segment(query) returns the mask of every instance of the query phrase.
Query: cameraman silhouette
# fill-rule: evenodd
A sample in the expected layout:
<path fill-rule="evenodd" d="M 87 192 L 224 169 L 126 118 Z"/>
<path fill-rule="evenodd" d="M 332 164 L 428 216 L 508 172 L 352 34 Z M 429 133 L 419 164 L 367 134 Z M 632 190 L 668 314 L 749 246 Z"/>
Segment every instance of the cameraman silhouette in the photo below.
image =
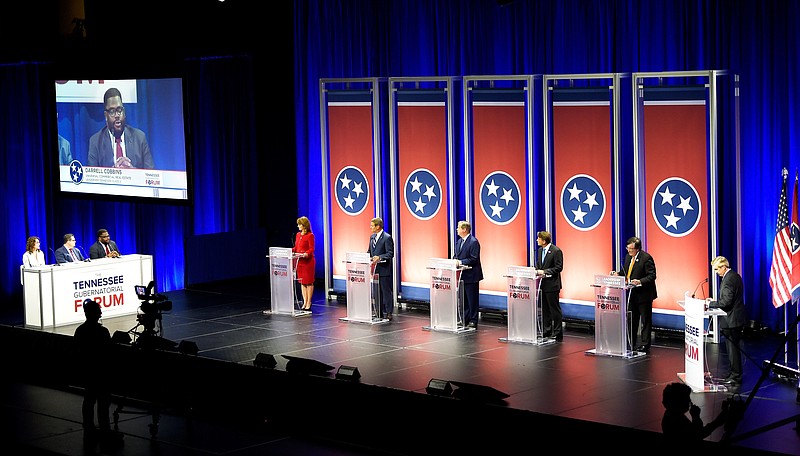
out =
<path fill-rule="evenodd" d="M 84 439 L 89 443 L 93 443 L 99 439 L 102 445 L 121 441 L 121 434 L 110 431 L 110 425 L 109 412 L 111 396 L 108 373 L 114 370 L 104 363 L 111 359 L 111 349 L 112 343 L 109 331 L 99 321 L 102 315 L 100 304 L 91 299 L 87 299 L 82 303 L 86 320 L 76 329 L 74 336 L 77 352 L 77 363 L 84 387 L 84 398 L 82 406 L 82 414 L 84 434 Z M 97 416 L 98 428 L 95 427 L 94 419 L 95 403 L 97 408 Z"/>
<path fill-rule="evenodd" d="M 727 407 L 723 407 L 722 411 L 712 422 L 705 424 L 700 416 L 701 408 L 693 404 L 690 397 L 692 391 L 691 387 L 683 383 L 673 382 L 664 387 L 662 401 L 665 409 L 661 424 L 663 434 L 679 445 L 697 443 L 709 436 L 713 431 L 724 424 L 728 417 Z M 686 415 L 686 411 L 691 417 L 691 421 Z"/>

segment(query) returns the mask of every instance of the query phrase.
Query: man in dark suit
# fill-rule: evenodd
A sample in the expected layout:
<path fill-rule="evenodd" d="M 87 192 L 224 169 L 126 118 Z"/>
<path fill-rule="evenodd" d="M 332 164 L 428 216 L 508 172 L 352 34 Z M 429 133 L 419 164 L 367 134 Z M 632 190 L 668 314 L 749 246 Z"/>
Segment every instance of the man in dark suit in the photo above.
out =
<path fill-rule="evenodd" d="M 104 95 L 104 113 L 106 124 L 100 131 L 91 136 L 89 143 L 87 165 L 100 167 L 139 168 L 151 169 L 155 167 L 145 133 L 141 130 L 128 125 L 120 91 L 116 88 L 109 88 Z"/>
<path fill-rule="evenodd" d="M 379 275 L 380 301 L 381 317 L 392 321 L 394 305 L 393 293 L 392 260 L 394 256 L 394 242 L 392 237 L 388 233 L 384 231 L 384 224 L 382 218 L 373 218 L 370 223 L 371 234 L 368 250 L 373 265 L 375 273 Z"/>
<path fill-rule="evenodd" d="M 711 261 L 713 269 L 721 279 L 718 296 L 715 302 L 709 297 L 709 307 L 721 309 L 727 313 L 720 321 L 720 332 L 725 338 L 725 345 L 729 360 L 729 374 L 722 380 L 726 383 L 735 386 L 741 385 L 742 379 L 742 358 L 740 346 L 743 330 L 746 320 L 743 296 L 743 282 L 741 276 L 735 271 L 730 268 L 729 262 L 724 256 L 718 256 Z"/>
<path fill-rule="evenodd" d="M 89 248 L 89 255 L 91 259 L 106 258 L 117 258 L 121 255 L 116 243 L 110 239 L 110 233 L 105 229 L 101 229 L 97 231 L 97 241 Z"/>
<path fill-rule="evenodd" d="M 61 263 L 78 262 L 83 261 L 84 258 L 79 249 L 75 248 L 76 240 L 74 235 L 70 233 L 63 236 L 64 243 L 62 246 L 55 250 L 56 263 L 61 264 Z"/>
<path fill-rule="evenodd" d="M 462 271 L 460 279 L 464 282 L 464 314 L 463 323 L 467 326 L 473 328 L 477 328 L 479 311 L 479 281 L 483 279 L 483 276 L 480 257 L 480 244 L 476 237 L 471 234 L 471 225 L 465 221 L 458 221 L 457 228 L 458 239 L 456 239 L 454 258 L 462 265 L 471 267 Z"/>
<path fill-rule="evenodd" d="M 563 269 L 563 253 L 561 249 L 552 243 L 552 235 L 546 231 L 541 231 L 536 234 L 539 247 L 536 258 L 536 274 L 541 278 L 540 287 L 542 300 L 541 304 L 542 314 L 542 329 L 544 337 L 552 337 L 557 341 L 563 340 L 562 310 L 560 305 L 559 296 L 562 286 L 560 274 Z"/>
<path fill-rule="evenodd" d="M 623 262 L 623 269 L 612 273 L 626 276 L 627 282 L 634 287 L 629 290 L 628 309 L 631 313 L 631 320 L 629 339 L 632 347 L 636 347 L 636 351 L 649 352 L 651 344 L 652 328 L 652 315 L 653 301 L 657 298 L 656 279 L 656 268 L 653 256 L 642 250 L 641 239 L 637 237 L 630 237 L 626 244 L 627 254 Z M 640 320 L 642 327 L 638 346 L 636 343 Z"/>

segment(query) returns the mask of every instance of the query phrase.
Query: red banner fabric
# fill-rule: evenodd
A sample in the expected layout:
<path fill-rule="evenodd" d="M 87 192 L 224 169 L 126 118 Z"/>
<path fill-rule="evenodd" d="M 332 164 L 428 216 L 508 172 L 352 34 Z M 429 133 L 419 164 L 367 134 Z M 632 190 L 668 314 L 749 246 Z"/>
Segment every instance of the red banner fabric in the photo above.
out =
<path fill-rule="evenodd" d="M 525 107 L 523 103 L 510 103 L 496 104 L 482 103 L 473 106 L 473 173 L 475 213 L 473 224 L 473 232 L 481 244 L 481 256 L 484 279 L 480 286 L 482 290 L 505 293 L 507 285 L 506 275 L 508 266 L 528 266 L 529 246 L 527 223 L 527 176 Z"/>

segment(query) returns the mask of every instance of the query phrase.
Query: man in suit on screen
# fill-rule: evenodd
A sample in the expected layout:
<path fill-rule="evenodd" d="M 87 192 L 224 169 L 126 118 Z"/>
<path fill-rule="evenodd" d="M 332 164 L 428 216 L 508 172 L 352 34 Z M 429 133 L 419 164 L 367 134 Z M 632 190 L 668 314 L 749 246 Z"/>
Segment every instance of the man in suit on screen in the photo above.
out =
<path fill-rule="evenodd" d="M 144 132 L 127 124 L 125 110 L 120 91 L 116 88 L 109 88 L 104 95 L 104 116 L 107 124 L 90 138 L 87 165 L 100 167 L 137 168 L 151 169 L 155 167 L 148 142 Z"/>

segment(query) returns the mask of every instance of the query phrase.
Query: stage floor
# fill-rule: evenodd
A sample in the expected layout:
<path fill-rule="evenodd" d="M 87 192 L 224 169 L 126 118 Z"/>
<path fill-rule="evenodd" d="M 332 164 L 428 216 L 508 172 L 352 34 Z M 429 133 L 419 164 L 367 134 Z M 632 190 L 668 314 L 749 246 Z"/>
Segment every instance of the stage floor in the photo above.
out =
<path fill-rule="evenodd" d="M 595 345 L 591 330 L 567 326 L 563 343 L 535 345 L 502 342 L 508 335 L 507 327 L 499 320 L 482 319 L 476 332 L 460 333 L 429 331 L 430 318 L 424 310 L 400 308 L 390 323 L 374 325 L 340 321 L 347 313 L 346 304 L 328 300 L 317 290 L 310 316 L 264 315 L 262 311 L 268 308 L 268 276 L 195 287 L 166 293 L 174 306 L 162 315 L 162 336 L 174 342 L 191 341 L 198 346 L 197 356 L 251 366 L 258 353 L 274 354 L 277 370 L 286 370 L 286 355 L 315 360 L 329 365 L 358 367 L 360 383 L 424 394 L 431 378 L 486 386 L 507 394 L 503 407 L 659 433 L 662 414 L 661 393 L 666 384 L 677 380 L 684 367 L 682 339 L 656 337 L 649 355 L 633 359 L 586 355 Z M 125 415 L 119 420 L 126 444 L 108 454 L 167 455 L 332 454 L 345 455 L 380 454 L 386 450 L 352 447 L 346 443 L 314 440 L 314 428 L 335 417 L 309 417 L 303 432 L 290 435 L 263 435 L 216 423 L 197 423 L 189 427 L 184 416 L 171 416 L 168 410 L 162 413 L 157 435 L 149 434 L 150 415 Z M 744 384 L 735 391 L 692 394 L 692 402 L 702 408 L 702 418 L 707 422 L 718 414 L 723 401 L 736 392 L 748 403 L 742 420 L 730 437 L 733 447 L 800 456 L 800 437 L 795 419 L 800 413 L 797 384 L 763 369 L 764 362 L 779 352 L 778 362 L 783 363 L 783 342 L 778 335 L 765 332 L 748 335 L 744 342 L 745 365 Z M 2 393 L 3 424 L 14 423 L 11 437 L 27 449 L 52 454 L 75 454 L 82 441 L 80 426 L 80 391 L 64 391 L 33 385 L 9 382 Z M 724 376 L 727 364 L 723 344 L 706 344 L 707 371 Z M 128 331 L 138 324 L 134 315 L 103 320 L 109 331 Z M 23 318 L 18 312 L 5 312 L 2 324 L 22 327 Z M 401 440 L 406 432 L 421 432 L 419 428 L 394 427 L 388 437 Z M 43 330 L 72 336 L 76 325 Z M 725 432 L 720 428 L 706 440 L 719 441 Z"/>

